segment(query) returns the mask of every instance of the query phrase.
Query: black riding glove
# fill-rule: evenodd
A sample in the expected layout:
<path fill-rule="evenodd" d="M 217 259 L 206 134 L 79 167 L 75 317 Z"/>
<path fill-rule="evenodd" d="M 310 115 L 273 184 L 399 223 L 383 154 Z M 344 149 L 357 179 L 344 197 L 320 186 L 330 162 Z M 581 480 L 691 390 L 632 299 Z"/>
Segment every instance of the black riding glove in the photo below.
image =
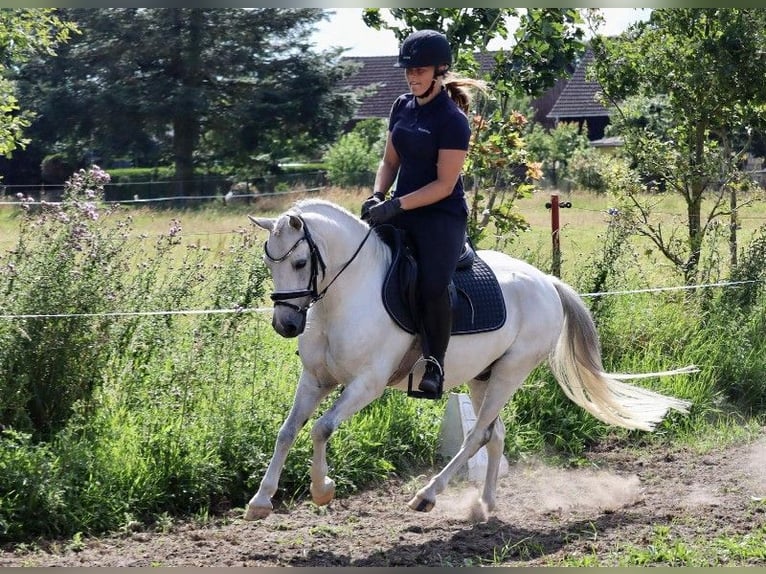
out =
<path fill-rule="evenodd" d="M 370 208 L 379 204 L 384 201 L 385 197 L 381 192 L 376 192 L 365 200 L 361 207 L 361 219 L 365 220 L 369 213 Z"/>
<path fill-rule="evenodd" d="M 376 226 L 382 224 L 403 211 L 399 198 L 392 198 L 394 199 L 387 200 L 371 207 L 368 211 L 367 221 L 370 226 Z"/>

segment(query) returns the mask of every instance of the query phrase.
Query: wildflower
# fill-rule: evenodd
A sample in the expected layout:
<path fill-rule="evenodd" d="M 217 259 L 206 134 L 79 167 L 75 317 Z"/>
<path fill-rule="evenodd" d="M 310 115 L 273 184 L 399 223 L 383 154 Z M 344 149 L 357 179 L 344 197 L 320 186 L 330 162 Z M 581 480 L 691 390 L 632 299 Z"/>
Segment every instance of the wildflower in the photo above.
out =
<path fill-rule="evenodd" d="M 96 206 L 93 202 L 85 202 L 82 206 L 82 211 L 85 216 L 94 221 L 98 219 L 99 217 Z"/>
<path fill-rule="evenodd" d="M 181 233 L 182 229 L 181 224 L 180 226 L 180 221 L 176 219 L 172 219 L 171 222 L 171 226 L 169 232 L 169 236 L 171 237 L 175 237 Z"/>

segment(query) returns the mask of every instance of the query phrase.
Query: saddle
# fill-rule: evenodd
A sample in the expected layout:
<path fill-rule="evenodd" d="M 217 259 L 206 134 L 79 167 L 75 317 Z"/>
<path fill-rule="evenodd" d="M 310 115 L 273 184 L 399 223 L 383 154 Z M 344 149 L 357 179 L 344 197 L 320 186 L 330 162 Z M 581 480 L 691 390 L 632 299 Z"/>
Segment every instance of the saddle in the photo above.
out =
<path fill-rule="evenodd" d="M 502 292 L 493 271 L 479 256 L 467 238 L 449 288 L 453 317 L 451 334 L 456 335 L 470 334 L 495 330 L 502 326 L 506 319 L 506 308 Z M 391 249 L 392 261 L 384 280 L 382 290 L 382 299 L 387 312 L 399 327 L 411 334 L 420 334 L 416 287 L 417 263 L 405 232 L 390 225 L 381 225 L 374 228 L 377 234 Z"/>

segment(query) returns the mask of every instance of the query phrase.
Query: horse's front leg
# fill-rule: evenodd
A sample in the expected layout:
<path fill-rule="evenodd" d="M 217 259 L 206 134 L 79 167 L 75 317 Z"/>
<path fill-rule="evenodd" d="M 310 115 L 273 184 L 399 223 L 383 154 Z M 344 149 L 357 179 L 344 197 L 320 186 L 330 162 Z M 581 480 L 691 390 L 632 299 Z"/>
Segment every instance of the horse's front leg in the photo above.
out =
<path fill-rule="evenodd" d="M 311 485 L 310 489 L 314 503 L 318 505 L 326 505 L 334 498 L 335 490 L 335 482 L 328 477 L 328 467 L 326 455 L 326 445 L 333 432 L 338 428 L 341 423 L 349 418 L 382 394 L 386 384 L 377 385 L 366 379 L 359 378 L 355 380 L 345 388 L 332 407 L 319 418 L 314 425 L 311 432 L 313 443 L 313 456 L 311 470 Z"/>
<path fill-rule="evenodd" d="M 322 386 L 304 370 L 297 386 L 293 404 L 287 418 L 283 423 L 278 433 L 273 454 L 265 474 L 256 493 L 248 503 L 244 517 L 245 521 L 266 518 L 273 510 L 271 499 L 277 491 L 279 478 L 288 454 L 300 430 L 306 423 L 319 404 L 329 393 L 331 387 Z"/>

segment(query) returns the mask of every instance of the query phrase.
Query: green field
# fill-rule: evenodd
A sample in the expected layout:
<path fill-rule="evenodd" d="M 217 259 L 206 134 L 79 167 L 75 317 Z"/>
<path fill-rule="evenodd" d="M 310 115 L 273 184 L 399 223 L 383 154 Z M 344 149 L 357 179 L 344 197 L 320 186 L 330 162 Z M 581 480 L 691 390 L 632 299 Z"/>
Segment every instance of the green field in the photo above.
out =
<path fill-rule="evenodd" d="M 216 201 L 207 207 L 171 208 L 164 205 L 160 208 L 124 205 L 121 212 L 132 216 L 135 236 L 145 241 L 166 233 L 175 219 L 179 221 L 186 239 L 215 250 L 225 249 L 233 236 L 251 225 L 246 217 L 248 213 L 274 215 L 289 207 L 290 203 L 307 194 L 289 193 L 275 197 L 263 198 L 251 204 L 227 207 Z M 606 211 L 616 204 L 608 195 L 578 191 L 558 194 L 561 202 L 569 201 L 573 206 L 569 209 L 560 208 L 560 246 L 562 257 L 562 277 L 567 281 L 578 276 L 584 264 L 602 249 L 604 237 L 611 217 Z M 552 256 L 551 225 L 551 211 L 544 206 L 551 201 L 551 191 L 539 191 L 535 195 L 517 200 L 515 204 L 518 211 L 530 225 L 530 229 L 521 233 L 505 251 L 549 270 Z M 634 237 L 631 242 L 635 261 L 658 286 L 679 284 L 680 278 L 649 241 L 641 237 Z M 760 195 L 740 200 L 738 241 L 741 250 L 766 221 L 766 203 Z M 657 219 L 669 230 L 675 229 L 684 237 L 685 205 L 680 196 L 672 194 L 651 197 Z M 0 249 L 10 249 L 15 243 L 18 233 L 19 208 L 12 206 L 0 206 Z M 356 212 L 369 191 L 364 189 L 348 190 L 328 188 L 318 194 Z M 726 255 L 728 251 L 728 231 L 719 238 L 719 249 Z M 487 237 L 480 247 L 495 248 L 493 237 Z M 716 227 L 728 226 L 729 220 L 724 217 Z"/>

